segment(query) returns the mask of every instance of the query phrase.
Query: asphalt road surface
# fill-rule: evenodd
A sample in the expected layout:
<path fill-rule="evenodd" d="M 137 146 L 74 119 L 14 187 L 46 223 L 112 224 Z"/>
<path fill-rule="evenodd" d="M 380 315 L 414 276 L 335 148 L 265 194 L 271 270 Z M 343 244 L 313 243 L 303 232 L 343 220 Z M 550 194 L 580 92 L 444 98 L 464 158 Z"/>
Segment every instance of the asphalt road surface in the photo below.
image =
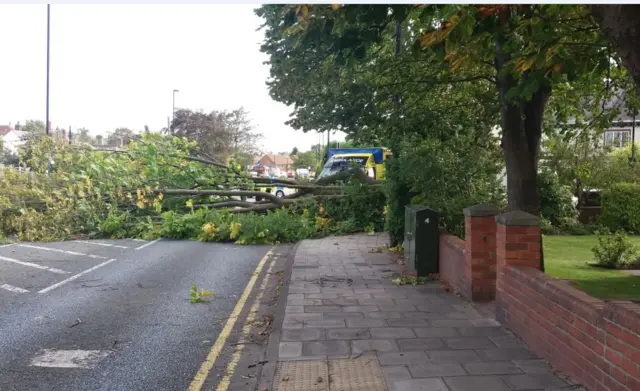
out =
<path fill-rule="evenodd" d="M 187 390 L 213 348 L 220 334 L 248 284 L 270 248 L 265 246 L 241 246 L 182 241 L 164 241 L 104 240 L 51 243 L 23 243 L 0 247 L 0 390 L 16 391 L 135 390 Z M 214 293 L 213 300 L 203 304 L 189 304 L 189 292 L 193 283 Z"/>

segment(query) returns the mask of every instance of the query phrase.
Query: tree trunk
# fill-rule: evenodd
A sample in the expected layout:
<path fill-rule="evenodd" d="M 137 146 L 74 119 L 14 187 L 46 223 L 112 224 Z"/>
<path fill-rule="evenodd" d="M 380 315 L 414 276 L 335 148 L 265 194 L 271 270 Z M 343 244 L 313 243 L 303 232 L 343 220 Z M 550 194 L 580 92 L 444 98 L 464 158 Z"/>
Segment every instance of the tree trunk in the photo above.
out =
<path fill-rule="evenodd" d="M 640 52 L 637 46 L 640 41 L 640 5 L 603 4 L 587 6 L 598 23 L 604 35 L 611 43 L 615 51 L 621 58 L 623 62 L 633 79 L 636 85 L 636 91 L 640 93 Z"/>
<path fill-rule="evenodd" d="M 507 93 L 518 84 L 519 80 L 514 79 L 509 73 L 501 71 L 504 64 L 509 60 L 508 56 L 501 54 L 496 59 L 496 68 L 498 72 L 497 84 L 501 109 L 502 147 L 504 152 L 507 175 L 507 189 L 508 211 L 520 210 L 540 217 L 540 200 L 537 183 L 537 176 L 542 128 L 543 113 L 551 92 L 550 88 L 541 87 L 533 94 L 529 100 L 522 98 L 507 99 Z M 541 251 L 540 270 L 544 271 L 544 258 Z M 500 43 L 497 48 L 500 52 Z"/>

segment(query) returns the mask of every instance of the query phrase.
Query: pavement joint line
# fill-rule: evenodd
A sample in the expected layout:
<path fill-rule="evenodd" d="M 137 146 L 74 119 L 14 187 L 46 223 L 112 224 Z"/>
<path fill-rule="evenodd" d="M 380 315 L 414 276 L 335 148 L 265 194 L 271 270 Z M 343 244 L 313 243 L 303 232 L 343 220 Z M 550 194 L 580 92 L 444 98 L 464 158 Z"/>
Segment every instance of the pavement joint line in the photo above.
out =
<path fill-rule="evenodd" d="M 64 250 L 53 248 L 24 244 L 19 244 L 16 246 L 27 248 L 56 252 L 72 255 L 81 256 L 85 256 L 90 258 L 99 259 L 107 259 L 107 257 L 90 254 L 83 253 L 79 252 Z"/>
<path fill-rule="evenodd" d="M 154 240 L 150 242 L 148 242 L 134 249 L 136 250 L 140 250 L 149 246 L 153 244 L 154 244 L 162 239 L 163 238 L 159 238 L 159 239 Z"/>
<path fill-rule="evenodd" d="M 28 293 L 29 291 L 29 290 L 17 287 L 7 284 L 2 284 L 4 285 L 0 285 L 0 289 L 1 288 L 5 290 L 17 293 Z"/>
<path fill-rule="evenodd" d="M 98 242 L 87 241 L 83 240 L 76 240 L 74 242 L 100 246 L 117 248 L 126 249 L 127 249 L 130 247 L 118 245 L 106 243 Z"/>
<path fill-rule="evenodd" d="M 264 275 L 263 280 L 245 321 L 241 334 L 242 341 L 247 339 L 250 335 L 260 304 L 268 283 L 268 278 L 272 271 L 275 264 L 275 258 L 270 264 L 266 274 Z M 215 391 L 226 391 L 229 389 L 233 375 L 234 375 L 241 358 L 241 355 L 245 345 L 243 344 L 237 344 L 231 358 L 225 370 L 225 376 L 220 381 Z"/>
<path fill-rule="evenodd" d="M 2 260 L 13 263 L 25 266 L 31 267 L 42 270 L 46 270 L 55 273 L 62 274 L 66 274 L 70 273 L 60 269 L 45 266 L 34 263 L 21 261 L 16 259 L 0 256 L 0 260 Z"/>
<path fill-rule="evenodd" d="M 195 375 L 187 391 L 200 391 L 202 388 L 210 372 L 221 353 L 224 346 L 234 327 L 238 317 L 240 316 L 253 289 L 255 284 L 267 261 L 272 255 L 273 248 L 271 248 L 259 262 L 236 305 L 233 310 L 218 337 L 201 366 Z"/>
<path fill-rule="evenodd" d="M 81 276 L 100 268 L 116 260 L 114 257 L 100 264 L 93 266 L 93 267 L 83 271 L 64 280 L 43 289 L 38 292 L 40 294 L 46 293 L 76 279 Z"/>

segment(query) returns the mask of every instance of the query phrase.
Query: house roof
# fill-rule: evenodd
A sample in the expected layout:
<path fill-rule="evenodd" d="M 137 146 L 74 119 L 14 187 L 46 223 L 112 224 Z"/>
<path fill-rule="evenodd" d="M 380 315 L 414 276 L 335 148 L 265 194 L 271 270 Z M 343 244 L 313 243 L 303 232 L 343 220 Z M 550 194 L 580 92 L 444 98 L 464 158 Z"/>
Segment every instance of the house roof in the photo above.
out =
<path fill-rule="evenodd" d="M 263 157 L 259 160 L 262 160 L 266 158 L 270 160 L 273 164 L 278 166 L 283 165 L 290 165 L 294 163 L 294 159 L 287 155 L 279 154 L 265 154 L 267 155 L 263 155 Z"/>
<path fill-rule="evenodd" d="M 13 130 L 13 129 L 11 126 L 7 125 L 0 125 L 0 136 L 3 136 L 7 134 Z"/>
<path fill-rule="evenodd" d="M 633 118 L 632 111 L 627 108 L 625 100 L 625 90 L 621 89 L 617 89 L 612 95 L 611 99 L 605 102 L 604 105 L 604 109 L 619 109 L 619 114 L 612 120 L 613 124 L 611 125 L 616 125 L 618 123 L 633 122 Z M 592 118 L 592 115 L 587 108 L 584 112 L 586 120 Z M 567 124 L 575 124 L 576 118 L 571 115 L 568 119 Z M 640 115 L 636 116 L 636 121 L 640 120 Z"/>

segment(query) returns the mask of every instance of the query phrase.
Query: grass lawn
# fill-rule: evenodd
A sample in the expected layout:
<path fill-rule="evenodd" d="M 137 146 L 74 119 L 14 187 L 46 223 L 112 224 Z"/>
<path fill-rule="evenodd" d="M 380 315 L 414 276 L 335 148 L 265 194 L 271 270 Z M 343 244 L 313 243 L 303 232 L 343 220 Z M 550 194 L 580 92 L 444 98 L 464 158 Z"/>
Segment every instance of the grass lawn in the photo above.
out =
<path fill-rule="evenodd" d="M 545 236 L 543 242 L 546 273 L 556 278 L 573 280 L 577 288 L 582 290 L 597 298 L 606 299 L 631 300 L 640 300 L 640 276 L 634 276 L 618 270 L 609 270 L 588 266 L 585 262 L 594 263 L 594 257 L 591 250 L 597 242 L 596 236 Z M 640 249 L 640 236 L 629 237 Z"/>

